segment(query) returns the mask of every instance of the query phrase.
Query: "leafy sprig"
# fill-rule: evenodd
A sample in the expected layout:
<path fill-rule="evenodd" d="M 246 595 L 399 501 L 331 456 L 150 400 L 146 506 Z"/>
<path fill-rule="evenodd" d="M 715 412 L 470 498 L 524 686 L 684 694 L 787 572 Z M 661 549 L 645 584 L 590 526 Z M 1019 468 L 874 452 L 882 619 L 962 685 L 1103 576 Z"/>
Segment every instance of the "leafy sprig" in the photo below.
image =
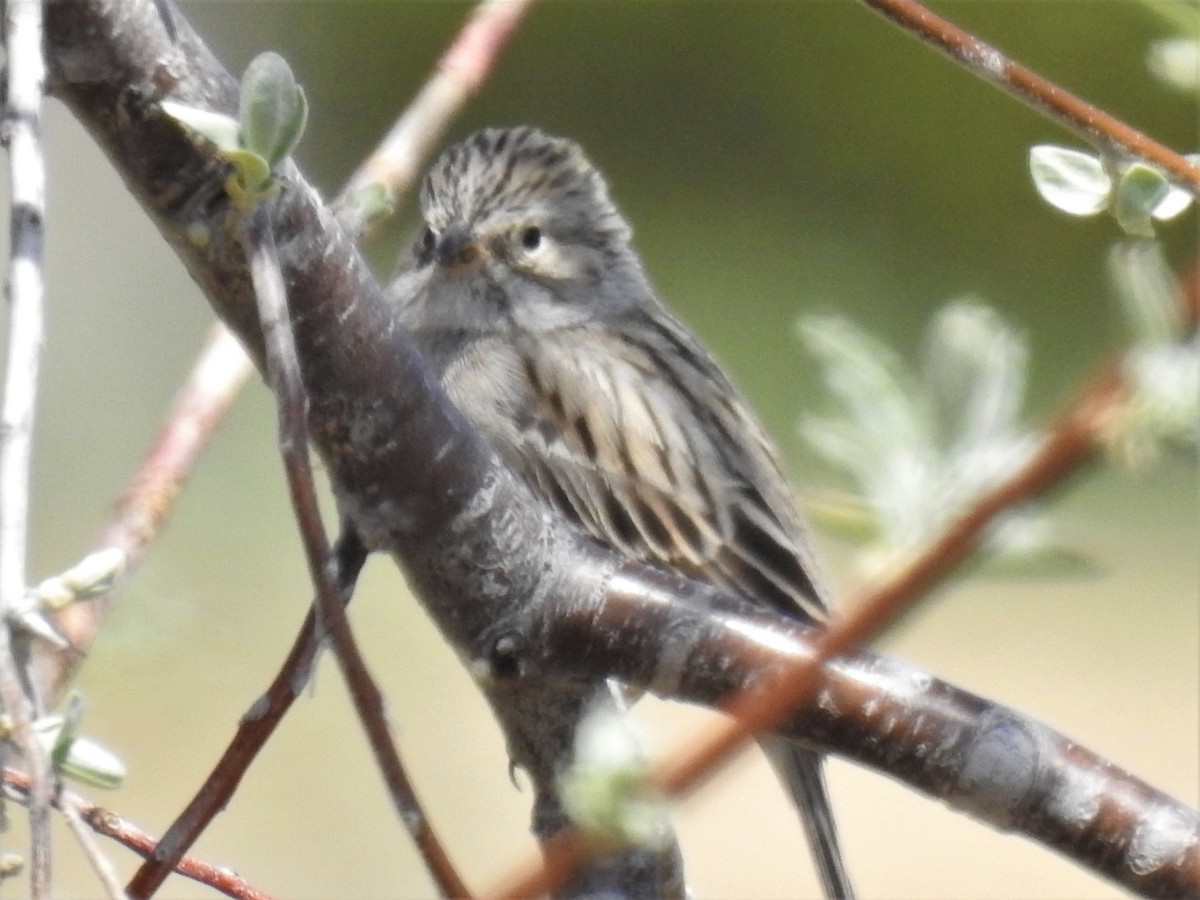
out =
<path fill-rule="evenodd" d="M 275 52 L 264 52 L 252 60 L 242 77 L 238 118 L 170 101 L 162 102 L 162 109 L 174 119 L 215 144 L 220 155 L 233 166 L 233 172 L 225 183 L 226 190 L 239 209 L 246 210 L 277 192 L 278 187 L 271 173 L 295 149 L 307 123 L 308 107 L 305 95 L 284 58 Z"/>

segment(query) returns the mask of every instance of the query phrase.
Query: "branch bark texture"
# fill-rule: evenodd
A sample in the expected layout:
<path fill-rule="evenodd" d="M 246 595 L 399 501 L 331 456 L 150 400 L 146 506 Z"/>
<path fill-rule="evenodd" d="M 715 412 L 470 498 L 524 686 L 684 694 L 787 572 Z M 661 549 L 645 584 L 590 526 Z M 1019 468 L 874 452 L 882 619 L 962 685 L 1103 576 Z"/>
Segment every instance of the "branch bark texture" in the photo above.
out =
<path fill-rule="evenodd" d="M 308 433 L 326 465 L 342 512 L 370 549 L 387 552 L 399 559 L 427 610 L 483 686 L 504 729 L 513 761 L 527 769 L 537 790 L 535 822 L 542 837 L 560 830 L 566 819 L 553 796 L 554 763 L 563 758 L 578 715 L 608 675 L 689 701 L 715 705 L 805 649 L 798 631 L 692 582 L 621 563 L 564 527 L 517 484 L 442 394 L 393 317 L 377 282 L 317 193 L 290 164 L 282 173 L 285 189 L 270 204 L 309 406 Z M 1055 768 L 1078 750 L 1064 738 L 999 707 L 936 683 L 927 675 L 861 650 L 836 664 L 815 702 L 789 719 L 785 731 L 826 750 L 856 758 L 1004 827 L 1024 829 L 1143 894 L 1158 896 L 1200 895 L 1196 813 L 1104 764 L 1085 759 L 1081 769 Z M 47 23 L 54 90 L 94 135 L 224 320 L 263 370 L 263 343 L 238 233 L 238 214 L 225 198 L 223 165 L 158 109 L 163 98 L 228 113 L 236 108 L 236 85 L 178 14 L 174 41 L 151 4 L 96 0 L 50 0 Z M 603 882 L 625 892 L 671 892 L 680 872 L 671 853 L 645 856 L 623 867 L 628 883 Z M 922 713 L 905 735 L 869 701 L 885 682 Z M 1093 821 L 1115 825 L 1101 854 L 1086 855 Z M 1123 851 L 1142 839 L 1149 871 L 1134 871 Z M 1114 783 L 1085 821 L 1076 800 Z M 1096 771 L 1098 780 L 1073 781 L 1076 771 Z"/>
<path fill-rule="evenodd" d="M 612 563 L 600 550 L 553 521 L 497 461 L 436 385 L 410 342 L 396 325 L 379 285 L 319 196 L 289 163 L 280 174 L 284 189 L 271 205 L 283 278 L 293 304 L 293 328 L 308 399 L 308 433 L 324 460 L 343 513 L 370 549 L 395 554 L 447 640 L 485 678 L 495 641 L 516 628 L 505 623 L 552 599 L 599 594 Z M 240 215 L 224 196 L 225 166 L 158 108 L 163 98 L 231 114 L 237 107 L 236 84 L 180 15 L 173 16 L 174 40 L 153 6 L 100 0 L 56 0 L 47 7 L 53 88 L 93 134 L 214 306 L 263 372 L 264 350 L 250 280 L 238 240 Z M 535 826 L 543 835 L 566 824 L 554 795 L 554 771 L 565 755 L 564 741 L 595 686 L 579 682 L 517 692 L 488 692 L 506 735 L 513 761 L 528 770 L 537 791 Z M 675 856 L 627 867 L 626 890 L 656 890 L 643 877 L 680 880 Z"/>

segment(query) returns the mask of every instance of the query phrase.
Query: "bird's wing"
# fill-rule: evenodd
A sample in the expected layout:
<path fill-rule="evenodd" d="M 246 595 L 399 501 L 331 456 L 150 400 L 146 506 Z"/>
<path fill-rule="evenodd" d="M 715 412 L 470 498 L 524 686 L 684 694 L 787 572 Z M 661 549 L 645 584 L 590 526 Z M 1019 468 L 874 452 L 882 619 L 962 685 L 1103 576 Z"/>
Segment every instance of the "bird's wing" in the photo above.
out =
<path fill-rule="evenodd" d="M 789 615 L 821 620 L 825 615 L 824 591 L 811 541 L 766 438 L 738 393 L 688 331 L 661 311 L 657 316 L 631 312 L 616 323 L 567 329 L 536 337 L 536 346 L 517 347 L 527 400 L 517 412 L 514 428 L 492 436 L 503 456 L 531 485 L 597 539 L 634 558 L 666 564 L 769 605 Z"/>

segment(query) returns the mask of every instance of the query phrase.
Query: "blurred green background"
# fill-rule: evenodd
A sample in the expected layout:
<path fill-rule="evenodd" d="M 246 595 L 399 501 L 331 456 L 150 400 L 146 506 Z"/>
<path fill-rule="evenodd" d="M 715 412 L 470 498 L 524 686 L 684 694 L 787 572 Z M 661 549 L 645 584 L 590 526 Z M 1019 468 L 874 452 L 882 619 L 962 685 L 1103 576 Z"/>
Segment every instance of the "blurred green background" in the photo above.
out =
<path fill-rule="evenodd" d="M 1117 231 L 1109 219 L 1071 220 L 1040 203 L 1025 175 L 1032 142 L 1076 143 L 1064 131 L 945 61 L 853 2 L 557 2 L 535 7 L 482 92 L 455 125 L 454 138 L 484 124 L 532 123 L 578 139 L 609 178 L 657 287 L 712 347 L 753 400 L 802 486 L 828 478 L 795 437 L 796 417 L 828 403 L 793 331 L 801 312 L 842 312 L 911 354 L 933 311 L 948 298 L 977 293 L 1030 336 L 1032 417 L 1046 416 L 1125 334 L 1103 262 Z M 1030 713 L 1185 801 L 1197 802 L 1200 567 L 1195 467 L 1178 459 L 1141 473 L 1095 469 L 1056 495 L 1054 507 L 1064 538 L 1102 562 L 1102 575 L 1084 580 L 974 580 L 945 586 L 886 640 L 887 649 L 969 689 Z M 183 805 L 281 659 L 308 602 L 307 579 L 276 458 L 272 404 L 257 378 L 207 451 L 167 530 L 126 593 L 79 680 L 90 706 L 84 730 L 115 748 L 131 768 L 126 787 L 95 799 L 157 833 Z M 49 108 L 48 328 L 34 489 L 32 578 L 57 572 L 88 547 L 191 362 L 211 318 L 203 299 L 89 139 L 60 106 Z M 281 897 L 418 897 L 433 892 L 389 807 L 334 668 L 325 662 L 311 699 L 300 703 L 196 852 Z M 307 90 L 313 112 L 298 161 L 330 196 L 415 93 L 469 7 L 459 2 L 194 2 L 183 9 L 235 73 L 264 48 L 283 52 Z M 386 560 L 373 562 L 352 611 L 422 797 L 473 888 L 481 889 L 531 843 L 525 827 L 529 797 L 509 785 L 504 750 L 482 701 Z M 864 897 L 1110 897 L 1120 892 L 1022 839 L 999 834 L 872 774 L 835 762 L 830 775 L 851 869 Z M 1130 2 L 1006 2 L 940 3 L 938 9 L 1024 62 L 1179 150 L 1197 149 L 1197 98 L 1171 92 L 1146 74 L 1147 42 L 1169 33 L 1149 4 Z M 747 754 L 677 813 L 696 897 L 799 897 L 816 891 L 797 823 L 757 756 Z M 655 752 L 666 752 L 702 727 L 706 715 L 647 701 L 638 709 Z M 98 889 L 64 830 L 58 835 L 59 897 L 92 897 Z M 411 206 L 367 251 L 384 274 L 415 222 Z M 1181 267 L 1196 249 L 1194 212 L 1164 235 L 1171 261 Z M 856 584 L 852 547 L 824 540 L 842 589 Z M 202 896 L 201 887 L 175 879 L 164 896 Z M 131 873 L 135 860 L 111 847 L 121 872 Z"/>

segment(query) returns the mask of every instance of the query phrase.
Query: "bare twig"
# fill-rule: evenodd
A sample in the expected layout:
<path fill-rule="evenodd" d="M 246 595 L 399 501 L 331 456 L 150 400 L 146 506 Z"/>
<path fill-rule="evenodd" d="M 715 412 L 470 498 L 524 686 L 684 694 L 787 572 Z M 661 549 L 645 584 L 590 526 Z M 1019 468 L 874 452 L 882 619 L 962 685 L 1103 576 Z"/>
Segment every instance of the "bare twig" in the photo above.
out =
<path fill-rule="evenodd" d="M 307 403 L 268 211 L 260 205 L 251 212 L 246 226 L 246 246 L 263 328 L 268 377 L 278 405 L 280 446 L 294 509 L 317 596 L 317 623 L 328 636 L 399 817 L 415 839 L 433 840 L 435 853 L 424 858 L 432 863 L 431 874 L 445 897 L 467 896 L 466 886 L 432 833 L 401 763 L 387 724 L 383 697 L 367 669 L 346 617 L 333 558 L 321 519 L 307 443 Z"/>
<path fill-rule="evenodd" d="M 994 47 L 936 15 L 916 0 L 861 0 L 867 5 L 919 39 L 947 55 L 974 73 L 1068 128 L 1085 140 L 1107 150 L 1120 149 L 1160 167 L 1177 183 L 1195 193 L 1200 191 L 1200 169 L 1178 153 L 1153 140 L 1115 117 L 1079 98 L 1048 79 L 1010 59 Z"/>
<path fill-rule="evenodd" d="M 129 887 L 130 896 L 148 896 L 152 887 L 160 884 L 170 870 L 169 860 L 185 861 L 183 854 L 192 846 L 215 816 L 226 807 L 249 767 L 291 706 L 301 694 L 318 649 L 316 633 L 316 607 L 314 601 L 288 655 L 266 692 L 242 718 L 234 738 L 192 799 L 163 836 L 143 854 L 147 862 L 135 876 Z M 348 597 L 365 560 L 367 551 L 351 535 L 338 542 L 337 553 L 339 587 L 342 597 Z"/>
<path fill-rule="evenodd" d="M 151 858 L 157 851 L 159 841 L 119 816 L 82 798 L 68 792 L 62 792 L 54 804 L 62 808 L 69 804 L 76 810 L 80 819 L 95 832 L 111 839 L 144 858 Z M 270 900 L 269 895 L 255 888 L 231 871 L 190 857 L 185 857 L 176 864 L 174 872 L 238 900 Z M 22 797 L 28 797 L 31 781 L 27 775 L 7 768 L 3 773 L 4 785 Z M 119 896 L 126 896 L 118 884 Z"/>
<path fill-rule="evenodd" d="M 111 862 L 103 853 L 83 819 L 78 806 L 72 796 L 60 796 L 57 805 L 67 822 L 72 832 L 102 885 L 109 900 L 125 900 L 126 895 Z"/>
<path fill-rule="evenodd" d="M 351 177 L 333 205 L 344 227 L 357 234 L 365 225 L 360 210 L 350 199 L 372 184 L 380 185 L 393 200 L 416 179 L 419 167 L 461 107 L 484 83 L 496 59 L 533 0 L 483 0 L 440 59 L 433 74 L 378 147 Z"/>
<path fill-rule="evenodd" d="M 29 767 L 33 786 L 30 802 L 31 858 L 31 890 L 34 897 L 48 897 L 51 891 L 50 807 L 53 786 L 48 754 L 34 734 L 32 724 L 39 711 L 31 683 L 22 669 L 28 655 L 12 627 L 11 615 L 21 604 L 25 593 L 30 464 L 39 364 L 43 332 L 42 281 L 45 168 L 40 139 L 40 114 L 45 78 L 42 5 L 40 0 L 9 0 L 5 7 L 7 94 L 3 126 L 9 148 L 12 215 L 12 248 L 7 286 L 10 314 L 10 324 L 0 436 L 0 700 L 11 721 L 12 733 Z"/>

